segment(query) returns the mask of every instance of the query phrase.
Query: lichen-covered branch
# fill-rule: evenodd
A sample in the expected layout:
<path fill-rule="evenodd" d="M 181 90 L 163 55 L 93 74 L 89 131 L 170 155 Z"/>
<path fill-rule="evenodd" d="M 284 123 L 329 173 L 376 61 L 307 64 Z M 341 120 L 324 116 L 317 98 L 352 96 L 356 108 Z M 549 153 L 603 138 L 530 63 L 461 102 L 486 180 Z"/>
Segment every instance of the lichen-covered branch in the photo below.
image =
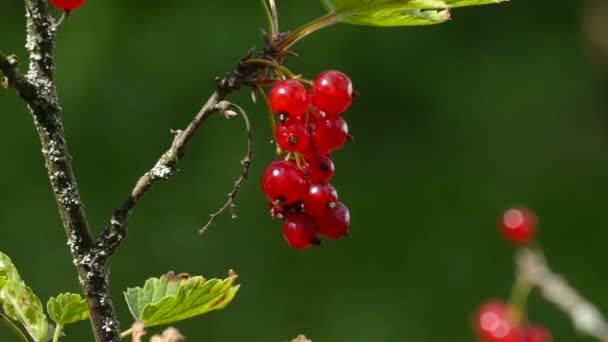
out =
<path fill-rule="evenodd" d="M 524 248 L 519 251 L 516 256 L 517 275 L 527 282 L 540 289 L 541 293 L 545 299 L 554 304 L 563 311 L 568 314 L 573 322 L 576 329 L 582 333 L 593 337 L 603 342 L 608 342 L 608 324 L 599 310 L 590 302 L 581 296 L 578 291 L 569 285 L 566 280 L 552 271 L 548 265 L 540 252 L 530 249 Z"/>
<path fill-rule="evenodd" d="M 8 87 L 15 88 L 26 102 L 32 114 L 42 147 L 42 152 L 62 223 L 68 238 L 68 243 L 90 311 L 90 317 L 96 341 L 101 342 L 119 341 L 119 327 L 109 293 L 107 259 L 94 245 L 83 204 L 72 168 L 71 159 L 66 143 L 60 107 L 54 80 L 55 63 L 53 55 L 56 35 L 56 28 L 49 10 L 48 0 L 24 0 L 27 32 L 26 47 L 29 53 L 29 67 L 26 75 L 22 75 L 19 71 L 15 56 L 0 56 L 0 68 L 5 77 L 4 84 Z"/>

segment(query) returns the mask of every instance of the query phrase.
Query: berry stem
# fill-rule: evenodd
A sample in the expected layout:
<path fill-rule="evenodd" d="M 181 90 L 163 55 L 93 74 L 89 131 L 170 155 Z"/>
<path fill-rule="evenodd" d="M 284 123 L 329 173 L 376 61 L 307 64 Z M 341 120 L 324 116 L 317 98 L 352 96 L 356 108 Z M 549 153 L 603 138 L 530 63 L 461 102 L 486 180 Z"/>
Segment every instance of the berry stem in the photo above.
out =
<path fill-rule="evenodd" d="M 277 72 L 281 74 L 284 78 L 299 79 L 300 77 L 292 72 L 287 68 L 284 66 L 280 64 L 266 59 L 260 58 L 251 58 L 246 61 L 246 63 L 261 64 L 268 66 L 272 68 Z"/>
<path fill-rule="evenodd" d="M 264 99 L 266 104 L 269 123 L 270 123 L 273 138 L 275 136 L 276 126 L 276 120 L 274 114 L 270 109 L 270 105 L 266 94 L 263 89 L 259 86 L 256 86 L 256 89 L 259 93 Z M 275 140 L 275 142 L 277 155 L 281 155 L 282 151 L 278 145 Z"/>
<path fill-rule="evenodd" d="M 319 30 L 337 23 L 339 18 L 338 13 L 332 12 L 324 16 L 323 16 L 304 25 L 292 32 L 284 39 L 278 43 L 276 47 L 277 51 L 283 51 L 288 49 L 292 46 L 298 41 L 306 36 Z"/>
<path fill-rule="evenodd" d="M 269 32 L 268 33 L 269 43 L 272 44 L 276 36 L 276 34 L 273 17 L 270 9 L 266 0 L 260 0 L 260 2 L 262 6 L 268 22 L 268 28 Z"/>
<path fill-rule="evenodd" d="M 530 294 L 534 287 L 522 277 L 518 276 L 515 281 L 511 290 L 510 299 L 509 301 L 510 305 L 509 314 L 511 319 L 514 324 L 519 325 L 525 320 L 526 316 L 526 312 L 527 300 Z"/>

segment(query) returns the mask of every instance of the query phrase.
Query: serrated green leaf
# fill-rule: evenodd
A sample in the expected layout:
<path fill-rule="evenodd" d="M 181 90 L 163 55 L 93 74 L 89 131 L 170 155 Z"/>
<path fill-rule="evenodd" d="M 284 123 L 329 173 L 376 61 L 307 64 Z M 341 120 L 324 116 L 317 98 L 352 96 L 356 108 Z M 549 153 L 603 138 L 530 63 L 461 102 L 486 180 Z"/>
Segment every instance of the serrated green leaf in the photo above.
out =
<path fill-rule="evenodd" d="M 44 313 L 41 301 L 25 283 L 21 279 L 15 267 L 9 257 L 0 252 L 0 272 L 6 276 L 1 276 L 6 279 L 3 287 L 0 287 L 0 302 L 3 306 L 4 312 L 8 317 L 21 323 L 30 335 L 36 342 L 43 341 L 47 335 L 48 327 L 47 319 Z"/>
<path fill-rule="evenodd" d="M 211 311 L 226 307 L 234 297 L 240 285 L 234 285 L 237 276 L 231 276 L 223 280 L 217 279 L 206 280 L 200 276 L 190 277 L 186 279 L 177 279 L 173 277 L 162 276 L 158 278 L 150 278 L 145 282 L 144 287 L 130 288 L 124 293 L 129 309 L 136 320 L 143 322 L 146 327 L 168 324 L 201 315 Z"/>
<path fill-rule="evenodd" d="M 56 298 L 54 297 L 50 298 L 47 304 L 47 310 L 51 319 L 60 325 L 65 325 L 87 319 L 89 312 L 88 307 L 85 300 L 81 298 L 81 295 L 69 293 L 59 294 Z"/>
<path fill-rule="evenodd" d="M 450 15 L 449 8 L 456 7 L 480 5 L 502 2 L 507 0 L 321 0 L 330 13 L 334 13 L 337 21 L 345 23 L 359 25 L 382 26 L 406 26 L 425 25 L 441 23 L 449 19 Z"/>

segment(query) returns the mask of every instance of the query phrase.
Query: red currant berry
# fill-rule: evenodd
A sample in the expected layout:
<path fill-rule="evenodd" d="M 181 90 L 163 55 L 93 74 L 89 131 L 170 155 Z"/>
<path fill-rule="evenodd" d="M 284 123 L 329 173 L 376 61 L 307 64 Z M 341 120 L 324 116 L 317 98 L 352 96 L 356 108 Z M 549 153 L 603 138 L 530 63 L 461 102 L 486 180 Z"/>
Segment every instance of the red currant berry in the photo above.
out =
<path fill-rule="evenodd" d="M 316 123 L 319 121 L 323 120 L 327 117 L 326 113 L 313 106 L 309 106 L 309 123 L 312 124 Z"/>
<path fill-rule="evenodd" d="M 480 307 L 475 317 L 475 329 L 478 336 L 483 342 L 522 342 L 522 331 L 511 323 L 508 318 L 508 306 L 503 301 L 493 300 L 485 303 Z"/>
<path fill-rule="evenodd" d="M 275 134 L 275 138 L 278 145 L 284 150 L 290 152 L 301 152 L 309 146 L 310 138 L 308 130 L 306 126 L 302 121 L 297 119 L 288 118 L 276 127 Z"/>
<path fill-rule="evenodd" d="M 343 73 L 335 70 L 329 70 L 318 75 L 313 82 L 310 95 L 312 104 L 329 115 L 336 115 L 345 111 L 350 105 L 352 101 L 352 94 L 353 92 L 351 80 Z"/>
<path fill-rule="evenodd" d="M 551 342 L 552 338 L 551 333 L 545 328 L 541 326 L 529 326 L 524 329 L 525 342 Z"/>
<path fill-rule="evenodd" d="M 271 110 L 275 113 L 280 114 L 284 113 L 293 118 L 302 116 L 305 112 L 308 105 L 308 96 L 306 88 L 299 82 L 294 80 L 283 80 L 275 83 L 271 89 L 268 96 L 268 100 Z"/>
<path fill-rule="evenodd" d="M 277 219 L 281 219 L 282 221 L 286 217 L 292 215 L 303 212 L 303 205 L 302 201 L 297 201 L 292 204 L 284 204 L 279 201 L 275 201 L 273 202 L 269 202 L 270 213 L 272 218 Z"/>
<path fill-rule="evenodd" d="M 290 246 L 296 249 L 304 249 L 308 247 L 316 241 L 317 227 L 315 219 L 313 216 L 307 213 L 301 213 L 289 216 L 284 221 L 283 228 L 283 232 L 285 239 Z"/>
<path fill-rule="evenodd" d="M 316 183 L 325 183 L 329 181 L 333 176 L 335 172 L 335 167 L 333 161 L 329 158 L 324 156 L 318 157 L 311 155 L 307 155 L 306 158 L 307 165 L 303 169 L 309 176 L 311 182 Z"/>
<path fill-rule="evenodd" d="M 270 164 L 263 173 L 261 180 L 262 190 L 271 203 L 277 201 L 281 204 L 291 204 L 299 200 L 307 192 L 307 182 L 303 174 L 293 162 L 278 160 Z"/>
<path fill-rule="evenodd" d="M 335 207 L 333 209 L 326 211 L 317 217 L 319 228 L 319 233 L 329 238 L 336 239 L 348 235 L 350 223 L 350 214 L 348 209 L 342 202 L 336 202 Z"/>
<path fill-rule="evenodd" d="M 537 222 L 535 215 L 529 210 L 525 208 L 511 208 L 504 212 L 501 218 L 499 230 L 504 238 L 509 242 L 515 245 L 524 245 L 530 242 L 535 238 Z"/>
<path fill-rule="evenodd" d="M 331 116 L 324 120 L 320 121 L 313 125 L 313 132 L 312 134 L 314 147 L 320 155 L 325 155 L 330 152 L 341 148 L 345 143 L 348 137 L 348 126 L 345 120 L 337 116 Z"/>
<path fill-rule="evenodd" d="M 77 9 L 83 5 L 85 0 L 51 0 L 52 5 L 59 9 L 63 10 L 64 11 L 72 11 Z"/>
<path fill-rule="evenodd" d="M 308 189 L 308 191 L 302 198 L 305 210 L 316 216 L 316 215 L 320 215 L 327 211 L 335 208 L 338 197 L 336 189 L 331 184 L 311 184 Z"/>

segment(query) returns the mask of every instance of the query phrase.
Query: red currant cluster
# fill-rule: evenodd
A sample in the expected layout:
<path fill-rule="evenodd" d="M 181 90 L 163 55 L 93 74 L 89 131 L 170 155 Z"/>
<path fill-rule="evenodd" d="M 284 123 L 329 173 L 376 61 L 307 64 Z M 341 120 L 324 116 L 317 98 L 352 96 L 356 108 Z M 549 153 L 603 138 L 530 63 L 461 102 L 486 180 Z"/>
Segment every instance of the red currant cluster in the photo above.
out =
<path fill-rule="evenodd" d="M 350 216 L 348 208 L 338 200 L 336 189 L 328 183 L 334 174 L 334 164 L 329 155 L 343 146 L 349 137 L 347 124 L 340 115 L 350 106 L 352 99 L 352 83 L 346 75 L 338 71 L 329 70 L 319 74 L 312 83 L 310 93 L 299 81 L 291 79 L 276 82 L 272 87 L 268 96 L 268 103 L 271 110 L 279 116 L 279 122 L 275 130 L 275 140 L 280 150 L 279 156 L 285 155 L 269 165 L 262 175 L 261 184 L 264 194 L 269 199 L 272 217 L 283 220 L 283 234 L 288 244 L 297 249 L 303 249 L 320 242 L 318 234 L 335 240 L 348 234 L 350 222 Z"/>
<path fill-rule="evenodd" d="M 507 303 L 500 300 L 490 300 L 481 305 L 475 317 L 475 330 L 480 340 L 484 342 L 552 342 L 552 336 L 545 327 L 520 322 L 524 316 L 525 304 L 529 290 L 512 292 L 518 297 L 512 299 L 511 303 Z M 501 217 L 499 224 L 499 232 L 505 240 L 516 246 L 524 246 L 535 240 L 537 222 L 535 214 L 523 207 L 517 207 L 506 210 Z M 516 282 L 514 286 L 526 287 L 529 285 Z"/>
<path fill-rule="evenodd" d="M 476 315 L 475 320 L 475 329 L 481 341 L 486 342 L 552 342 L 552 337 L 549 331 L 544 327 L 537 325 L 528 325 L 522 326 L 516 323 L 518 320 L 513 318 L 518 314 L 512 312 L 508 304 L 499 300 L 491 300 L 482 305 Z"/>

